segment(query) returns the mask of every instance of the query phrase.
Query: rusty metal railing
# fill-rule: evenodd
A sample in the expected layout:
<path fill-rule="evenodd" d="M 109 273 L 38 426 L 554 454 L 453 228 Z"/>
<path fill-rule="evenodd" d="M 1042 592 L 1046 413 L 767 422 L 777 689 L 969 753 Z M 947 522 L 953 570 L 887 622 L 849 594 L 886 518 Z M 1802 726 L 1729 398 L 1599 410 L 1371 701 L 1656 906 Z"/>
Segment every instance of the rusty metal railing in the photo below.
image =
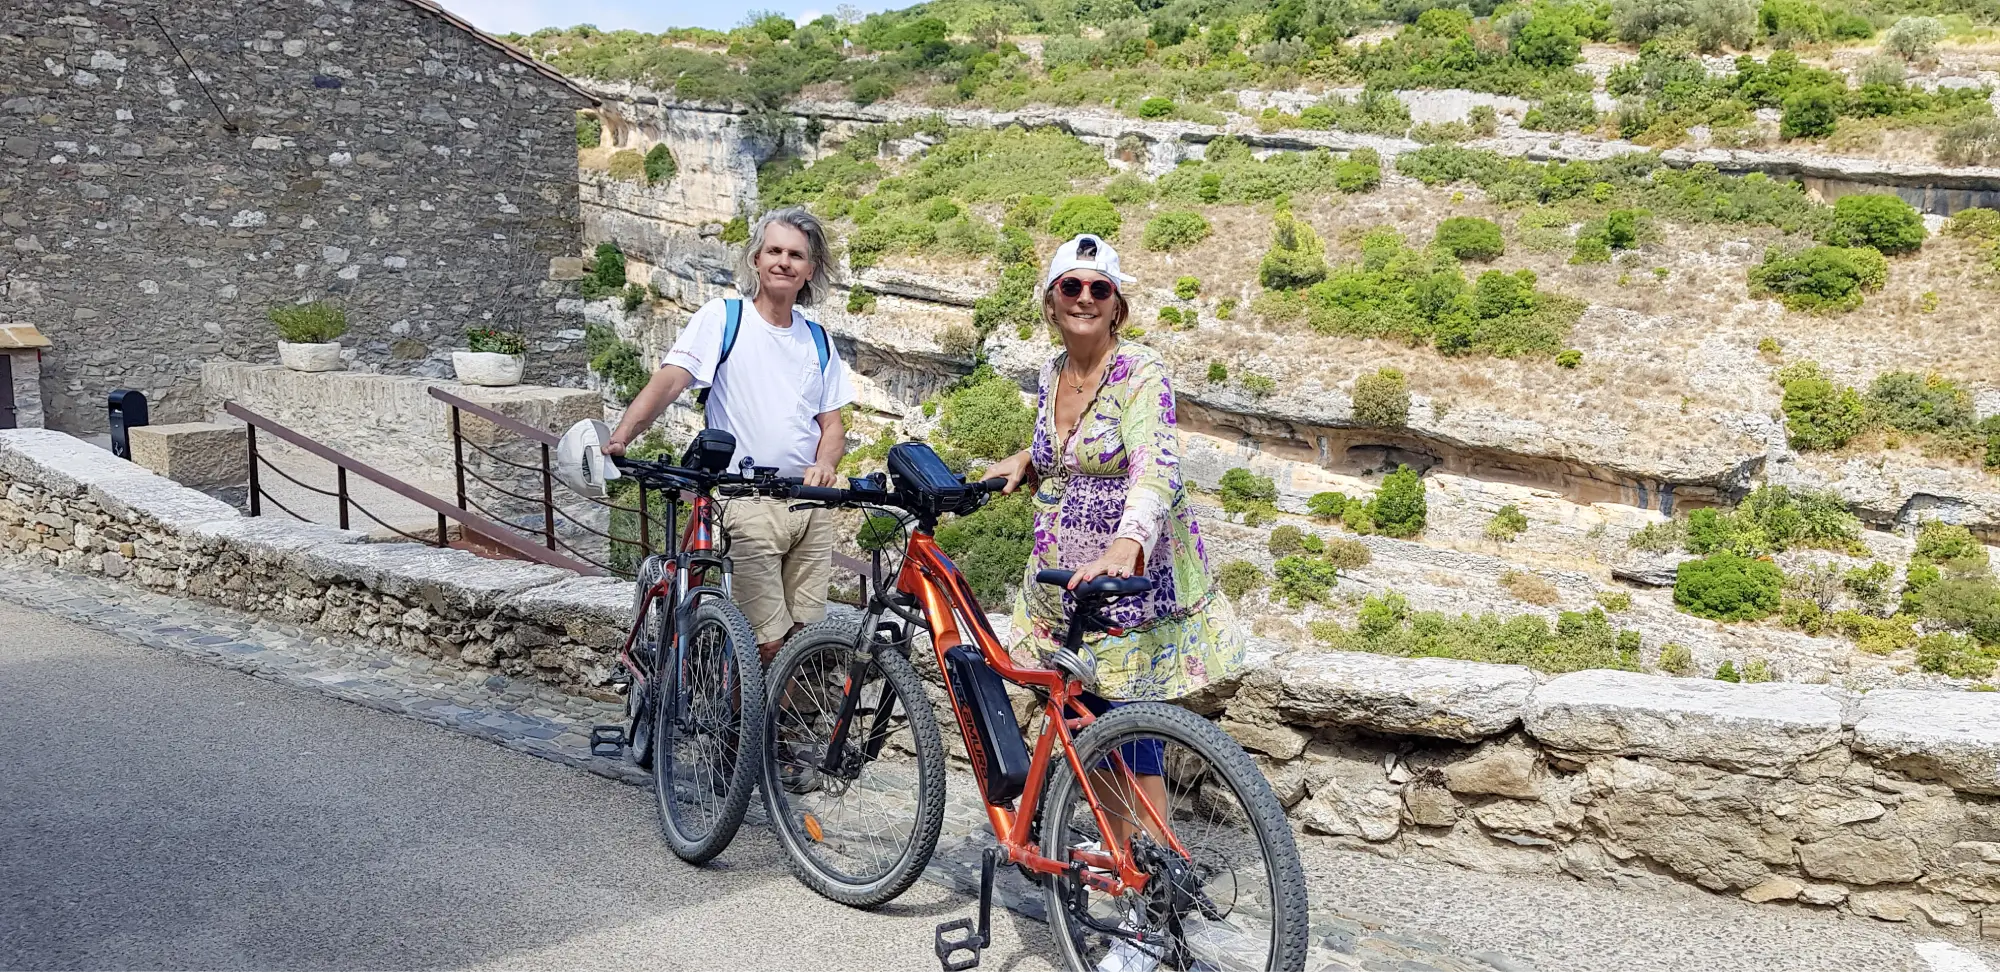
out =
<path fill-rule="evenodd" d="M 645 485 L 636 482 L 636 504 L 576 497 L 573 502 L 636 518 L 635 536 L 618 536 L 616 530 L 600 530 L 558 503 L 552 457 L 560 436 L 433 386 L 428 394 L 449 407 L 453 443 L 456 498 L 461 509 L 479 512 L 504 525 L 517 522 L 492 510 L 490 502 L 482 503 L 468 487 L 471 483 L 535 508 L 539 514 L 523 518 L 540 524 L 540 528 L 513 525 L 524 538 L 533 538 L 549 551 L 557 551 L 597 567 L 602 572 L 630 577 L 632 572 L 617 565 L 619 547 L 631 548 L 630 563 L 635 565 L 654 549 L 655 530 L 673 530 L 673 522 L 656 523 Z M 531 455 L 538 453 L 537 462 L 523 462 L 505 456 L 465 435 L 465 417 L 469 415 L 490 424 L 529 445 Z M 538 485 L 539 497 L 523 491 L 519 481 L 509 488 L 492 480 L 468 463 L 468 453 L 520 472 L 524 480 Z M 870 565 L 838 552 L 833 557 L 835 569 L 868 577 Z M 604 560 L 563 535 L 566 530 L 604 540 Z M 668 509 L 689 497 L 678 496 Z"/>
<path fill-rule="evenodd" d="M 264 490 L 260 471 L 267 470 L 306 491 L 336 499 L 338 526 L 346 530 L 351 524 L 350 510 L 357 510 L 383 528 L 409 540 L 444 547 L 449 545 L 449 523 L 458 522 L 462 535 L 469 532 L 519 558 L 588 574 L 600 574 L 601 570 L 551 549 L 546 549 L 524 541 L 518 533 L 482 515 L 448 503 L 416 487 L 230 401 L 223 406 L 226 413 L 248 424 L 249 481 L 248 496 L 251 517 L 263 515 L 263 505 L 267 502 L 298 521 L 312 522 Z M 437 523 L 435 537 L 427 538 L 402 529 L 386 521 L 358 501 L 349 490 L 349 474 L 356 475 L 435 513 Z M 334 465 L 336 482 L 331 490 L 305 483 L 283 470 L 258 451 L 260 431 Z"/>

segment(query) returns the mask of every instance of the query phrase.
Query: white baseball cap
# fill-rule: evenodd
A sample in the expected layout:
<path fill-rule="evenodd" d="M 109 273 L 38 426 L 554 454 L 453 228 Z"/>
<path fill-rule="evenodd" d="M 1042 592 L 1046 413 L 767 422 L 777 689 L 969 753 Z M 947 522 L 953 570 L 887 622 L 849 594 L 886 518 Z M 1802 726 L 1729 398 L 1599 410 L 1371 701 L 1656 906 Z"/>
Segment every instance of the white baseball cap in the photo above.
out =
<path fill-rule="evenodd" d="M 1118 253 L 1110 244 L 1094 234 L 1081 234 L 1062 244 L 1055 252 L 1043 283 L 1044 290 L 1064 274 L 1074 270 L 1087 270 L 1097 272 L 1121 283 L 1135 283 L 1138 279 L 1121 273 Z M 1079 255 L 1079 250 L 1093 254 L 1089 256 Z"/>

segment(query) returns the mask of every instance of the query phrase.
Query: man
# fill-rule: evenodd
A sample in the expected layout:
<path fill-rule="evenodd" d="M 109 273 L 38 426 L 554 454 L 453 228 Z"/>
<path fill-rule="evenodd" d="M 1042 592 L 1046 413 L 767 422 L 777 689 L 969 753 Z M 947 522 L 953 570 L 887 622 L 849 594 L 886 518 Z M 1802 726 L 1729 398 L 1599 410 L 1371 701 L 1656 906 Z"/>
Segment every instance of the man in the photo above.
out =
<path fill-rule="evenodd" d="M 841 485 L 836 467 L 844 452 L 844 430 L 839 410 L 854 399 L 851 377 L 823 331 L 796 308 L 815 304 L 827 291 L 828 243 L 820 221 L 800 207 L 766 213 L 756 224 L 736 270 L 742 301 L 710 300 L 691 318 L 660 367 L 626 411 L 605 450 L 619 456 L 690 386 L 709 389 L 705 412 L 709 427 L 731 432 L 737 443 L 731 467 L 745 458 L 816 487 Z M 791 511 L 783 498 L 742 498 L 726 503 L 724 518 L 734 569 L 733 598 L 754 628 L 767 666 L 786 639 L 806 624 L 824 618 L 836 527 L 830 510 Z M 731 316 L 736 318 L 733 343 L 724 348 Z"/>

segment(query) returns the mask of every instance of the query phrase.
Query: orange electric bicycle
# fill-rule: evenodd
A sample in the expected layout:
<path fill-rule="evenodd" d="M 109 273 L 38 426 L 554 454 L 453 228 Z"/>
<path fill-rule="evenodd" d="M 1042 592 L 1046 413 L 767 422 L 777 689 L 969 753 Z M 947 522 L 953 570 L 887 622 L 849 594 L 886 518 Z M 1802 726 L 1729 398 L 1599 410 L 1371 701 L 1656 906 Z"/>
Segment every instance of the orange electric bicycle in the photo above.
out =
<path fill-rule="evenodd" d="M 1036 668 L 1017 663 L 1000 642 L 959 570 L 932 538 L 940 517 L 975 511 L 1003 482 L 965 483 L 922 443 L 902 443 L 888 454 L 889 475 L 854 481 L 849 489 L 797 488 L 795 500 L 870 509 L 877 570 L 861 621 L 821 621 L 794 636 L 769 669 L 763 788 L 769 817 L 803 881 L 827 898 L 864 908 L 899 896 L 921 875 L 936 847 L 945 814 L 947 767 L 939 726 L 910 648 L 924 634 L 932 649 L 919 657 L 945 690 L 996 845 L 984 851 L 977 917 L 939 925 L 933 943 L 944 970 L 972 969 L 988 943 L 994 870 L 1008 864 L 1043 885 L 1048 919 L 1058 947 L 1071 969 L 1302 969 L 1309 927 L 1304 879 L 1289 825 L 1268 783 L 1239 745 L 1207 720 L 1172 704 L 1147 702 L 1110 706 L 1091 693 L 1095 668 L 1084 642 L 1087 631 L 1123 634 L 1104 613 L 1114 601 L 1150 590 L 1148 579 L 1099 577 L 1063 594 L 1072 616 L 1063 647 Z M 1023 737 L 1007 684 L 1033 697 L 1041 728 L 1032 743 Z M 1070 571 L 1041 571 L 1034 582 L 1067 587 Z M 908 535 L 899 552 L 880 534 Z"/>

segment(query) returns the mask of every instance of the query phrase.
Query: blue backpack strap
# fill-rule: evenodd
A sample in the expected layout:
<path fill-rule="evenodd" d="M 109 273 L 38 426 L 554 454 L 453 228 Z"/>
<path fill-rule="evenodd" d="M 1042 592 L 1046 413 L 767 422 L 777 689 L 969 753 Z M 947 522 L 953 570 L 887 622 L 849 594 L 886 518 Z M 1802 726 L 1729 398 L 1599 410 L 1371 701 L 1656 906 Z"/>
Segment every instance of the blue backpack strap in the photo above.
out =
<path fill-rule="evenodd" d="M 709 398 L 714 381 L 720 377 L 720 368 L 730 355 L 739 333 L 742 313 L 742 301 L 737 299 L 725 299 L 725 319 L 719 353 L 714 370 L 711 375 L 710 387 L 702 389 L 697 396 L 697 402 L 705 406 Z"/>
<path fill-rule="evenodd" d="M 806 322 L 815 345 L 820 371 L 824 373 L 830 361 L 831 353 L 829 338 L 823 327 L 817 322 L 807 320 Z"/>

